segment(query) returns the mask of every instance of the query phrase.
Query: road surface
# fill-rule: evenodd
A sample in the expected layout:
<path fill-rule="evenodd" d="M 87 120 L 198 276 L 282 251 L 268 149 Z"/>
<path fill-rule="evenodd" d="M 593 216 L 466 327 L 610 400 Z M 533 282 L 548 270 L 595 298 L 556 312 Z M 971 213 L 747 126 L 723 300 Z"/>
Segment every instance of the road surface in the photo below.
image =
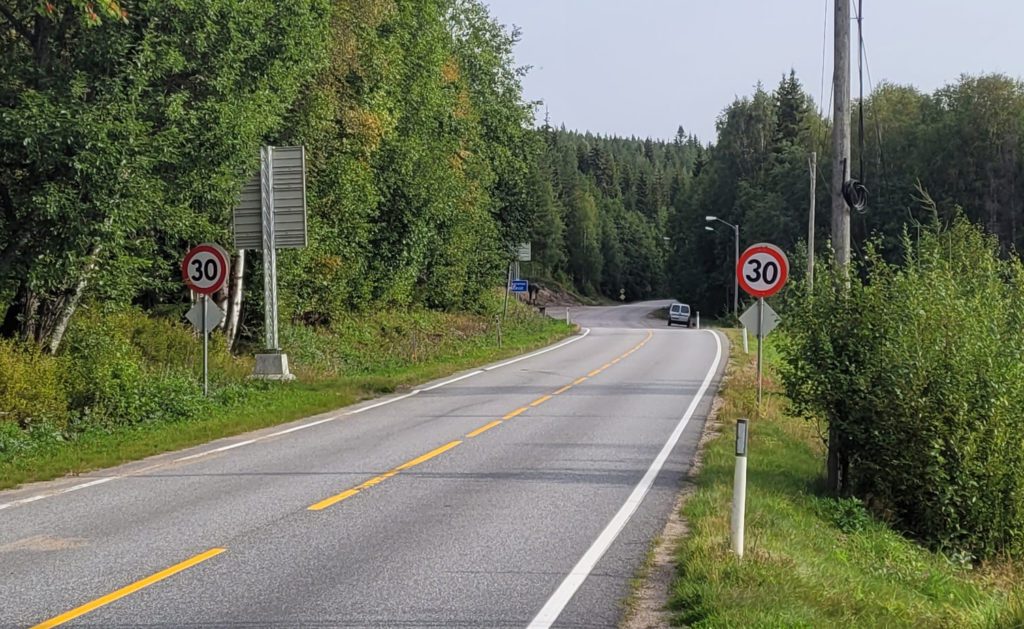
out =
<path fill-rule="evenodd" d="M 321 416 L 90 474 L 0 493 L 0 626 L 184 627 L 615 627 L 622 614 L 621 603 L 653 537 L 661 530 L 691 459 L 727 356 L 723 338 L 713 332 L 668 327 L 646 315 L 665 302 L 572 310 L 584 333 L 540 353 L 464 373 L 408 392 Z"/>

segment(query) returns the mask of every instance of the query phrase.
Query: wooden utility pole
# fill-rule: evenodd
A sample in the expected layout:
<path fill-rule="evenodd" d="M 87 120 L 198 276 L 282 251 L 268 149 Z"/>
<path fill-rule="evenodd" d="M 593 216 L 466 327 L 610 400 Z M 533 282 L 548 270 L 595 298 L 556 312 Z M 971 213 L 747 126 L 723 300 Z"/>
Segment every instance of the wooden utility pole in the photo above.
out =
<path fill-rule="evenodd" d="M 832 240 L 837 268 L 844 271 L 851 261 L 850 210 L 842 193 L 844 182 L 849 178 L 850 146 L 850 0 L 836 0 L 834 15 L 834 56 L 833 97 L 834 105 L 832 131 Z M 846 483 L 845 474 L 846 463 L 842 447 L 842 440 L 833 422 L 829 429 L 827 468 L 827 482 L 829 489 L 837 495 L 842 492 Z"/>
<path fill-rule="evenodd" d="M 807 248 L 807 279 L 809 288 L 813 288 L 814 277 L 815 247 L 816 180 L 817 158 L 816 152 L 812 152 L 809 161 L 810 190 L 809 195 L 809 214 Z"/>
<path fill-rule="evenodd" d="M 850 209 L 842 194 L 843 183 L 849 178 L 850 160 L 850 19 L 849 0 L 836 0 L 835 5 L 833 98 L 834 104 L 832 134 L 833 161 L 832 168 L 832 240 L 837 266 L 841 268 L 848 265 L 850 261 Z"/>

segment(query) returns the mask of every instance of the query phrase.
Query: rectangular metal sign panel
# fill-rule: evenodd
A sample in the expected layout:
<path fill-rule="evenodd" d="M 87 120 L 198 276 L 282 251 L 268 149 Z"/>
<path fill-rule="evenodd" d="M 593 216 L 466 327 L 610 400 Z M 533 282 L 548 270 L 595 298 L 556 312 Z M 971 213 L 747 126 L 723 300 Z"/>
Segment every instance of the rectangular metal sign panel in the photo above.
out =
<path fill-rule="evenodd" d="M 308 245 L 307 230 L 305 158 L 304 147 L 272 147 L 274 212 L 274 232 L 275 248 L 302 248 Z M 233 215 L 235 249 L 262 249 L 262 200 L 260 175 L 258 171 L 243 187 L 239 202 Z"/>
<path fill-rule="evenodd" d="M 522 244 L 517 245 L 516 256 L 517 261 L 531 261 L 532 251 L 532 242 L 520 243 Z"/>
<path fill-rule="evenodd" d="M 261 208 L 261 197 L 260 176 L 257 171 L 243 186 L 239 203 L 235 209 L 233 215 L 234 244 L 236 249 L 260 249 L 262 245 Z"/>
<path fill-rule="evenodd" d="M 522 292 L 528 292 L 529 288 L 527 280 L 513 280 L 510 284 L 510 290 L 517 293 Z"/>
<path fill-rule="evenodd" d="M 272 151 L 273 171 L 274 223 L 275 248 L 302 248 L 307 246 L 306 193 L 305 153 L 303 147 L 274 147 Z"/>

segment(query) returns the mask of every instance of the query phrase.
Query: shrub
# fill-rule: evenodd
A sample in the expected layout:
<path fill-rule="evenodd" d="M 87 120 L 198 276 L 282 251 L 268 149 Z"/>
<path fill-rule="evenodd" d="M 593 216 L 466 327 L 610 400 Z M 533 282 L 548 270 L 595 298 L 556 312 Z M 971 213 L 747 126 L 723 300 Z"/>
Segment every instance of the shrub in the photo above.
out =
<path fill-rule="evenodd" d="M 66 422 L 68 401 L 61 384 L 60 374 L 62 363 L 52 357 L 41 354 L 36 348 L 24 347 L 12 341 L 0 340 L 0 425 L 11 425 L 24 429 L 42 422 L 47 422 L 62 425 Z"/>
<path fill-rule="evenodd" d="M 861 267 L 852 270 L 849 282 L 837 272 L 824 273 L 812 292 L 799 286 L 785 313 L 784 382 L 797 411 L 807 417 L 826 419 L 839 436 L 839 446 L 850 464 L 846 489 L 861 498 L 873 511 L 935 547 L 985 558 L 1004 552 L 1024 556 L 1024 370 L 1024 270 L 1018 261 L 1001 261 L 996 241 L 959 217 L 948 229 L 927 229 L 916 243 L 904 237 L 905 264 L 899 267 L 889 264 L 870 246 Z"/>

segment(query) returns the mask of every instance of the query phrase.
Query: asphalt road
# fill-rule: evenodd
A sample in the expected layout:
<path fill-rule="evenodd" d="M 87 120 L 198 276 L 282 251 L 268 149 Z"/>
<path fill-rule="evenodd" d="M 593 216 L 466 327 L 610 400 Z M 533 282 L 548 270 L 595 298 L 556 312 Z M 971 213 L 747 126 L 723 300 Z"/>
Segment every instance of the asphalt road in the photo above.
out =
<path fill-rule="evenodd" d="M 402 395 L 101 472 L 0 493 L 0 625 L 126 627 L 615 627 L 622 615 L 622 601 L 653 537 L 661 530 L 691 460 L 727 355 L 724 339 L 712 332 L 668 327 L 646 315 L 665 301 L 608 308 L 573 309 L 573 317 L 590 331 L 542 353 L 458 375 Z"/>

